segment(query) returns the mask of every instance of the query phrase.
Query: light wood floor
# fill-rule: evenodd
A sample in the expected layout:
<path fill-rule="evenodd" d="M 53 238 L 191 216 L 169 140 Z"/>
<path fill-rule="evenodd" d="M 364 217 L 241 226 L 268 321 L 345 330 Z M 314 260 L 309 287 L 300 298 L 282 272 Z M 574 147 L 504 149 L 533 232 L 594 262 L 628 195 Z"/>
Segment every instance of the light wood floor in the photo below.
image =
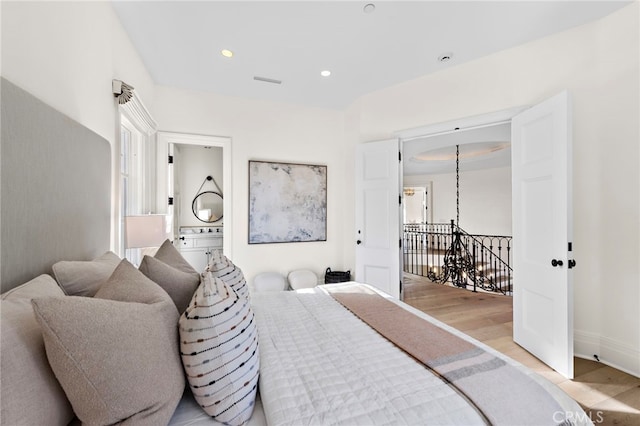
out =
<path fill-rule="evenodd" d="M 640 426 L 640 379 L 595 361 L 575 358 L 574 365 L 574 380 L 567 380 L 516 344 L 512 341 L 512 309 L 511 298 L 504 296 L 473 292 L 433 283 L 420 276 L 405 274 L 403 300 L 410 305 L 456 328 L 527 366 L 557 385 L 578 402 L 586 411 L 595 425 L 619 425 Z"/>

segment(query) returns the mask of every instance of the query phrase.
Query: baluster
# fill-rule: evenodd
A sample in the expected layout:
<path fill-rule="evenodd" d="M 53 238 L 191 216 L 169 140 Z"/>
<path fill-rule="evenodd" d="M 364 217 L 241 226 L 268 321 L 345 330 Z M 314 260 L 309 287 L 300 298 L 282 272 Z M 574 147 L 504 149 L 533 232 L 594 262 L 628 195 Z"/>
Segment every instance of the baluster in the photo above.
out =
<path fill-rule="evenodd" d="M 415 249 L 414 236 L 413 232 L 408 233 L 408 245 L 407 256 L 409 260 L 411 273 L 414 273 L 414 253 Z"/>
<path fill-rule="evenodd" d="M 412 248 L 411 256 L 412 258 L 412 267 L 413 273 L 417 273 L 417 253 L 419 249 L 416 239 L 416 235 L 415 230 L 412 234 L 412 242 L 411 240 Z"/>
<path fill-rule="evenodd" d="M 409 229 L 406 235 L 405 242 L 406 240 L 405 255 L 406 255 L 408 272 L 412 273 L 413 271 L 413 266 L 412 253 L 413 247 L 412 238 L 412 234 Z"/>
<path fill-rule="evenodd" d="M 406 251 L 407 261 L 409 269 L 409 272 L 413 273 L 413 260 L 412 256 L 413 246 L 413 235 L 410 231 L 407 234 L 407 246 Z"/>
<path fill-rule="evenodd" d="M 418 274 L 422 276 L 424 271 L 423 258 L 424 245 L 422 241 L 422 235 L 419 230 L 415 235 L 415 242 L 417 247 L 416 254 L 416 264 L 417 268 L 416 269 Z"/>
<path fill-rule="evenodd" d="M 473 271 L 474 275 L 473 284 L 473 292 L 477 292 L 477 279 L 476 275 L 477 271 L 477 245 L 475 241 L 473 243 Z"/>
<path fill-rule="evenodd" d="M 507 257 L 509 269 L 508 270 L 508 284 L 509 292 L 511 295 L 513 290 L 512 287 L 512 278 L 511 257 L 511 249 L 510 244 L 511 240 L 508 240 L 507 251 Z"/>
<path fill-rule="evenodd" d="M 497 261 L 495 254 L 493 257 L 493 270 L 496 271 L 496 274 L 501 271 L 498 268 L 498 259 Z M 496 285 L 493 286 L 502 290 L 502 284 L 499 280 L 498 282 L 498 275 L 496 275 L 496 281 L 495 279 Z"/>
<path fill-rule="evenodd" d="M 414 275 L 417 271 L 417 260 L 416 256 L 419 249 L 417 245 L 416 238 L 416 234 L 414 231 L 412 234 L 412 255 L 411 253 L 412 261 L 412 268 Z"/>

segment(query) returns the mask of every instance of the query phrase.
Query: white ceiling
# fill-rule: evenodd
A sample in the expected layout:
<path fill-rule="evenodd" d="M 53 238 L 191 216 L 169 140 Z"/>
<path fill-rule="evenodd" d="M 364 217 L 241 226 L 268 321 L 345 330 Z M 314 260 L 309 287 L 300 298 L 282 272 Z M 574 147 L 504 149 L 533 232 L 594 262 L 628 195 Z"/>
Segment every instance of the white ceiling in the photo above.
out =
<path fill-rule="evenodd" d="M 287 102 L 320 107 L 342 109 L 364 94 L 456 65 L 597 19 L 630 2 L 624 1 L 412 1 L 195 1 L 114 1 L 114 8 L 156 84 L 250 98 Z M 282 80 L 280 85 L 255 81 L 254 76 Z M 452 53 L 452 60 L 443 64 L 436 59 L 443 53 Z M 232 59 L 222 57 L 220 51 L 226 48 L 236 53 Z M 364 6 L 371 2 L 376 6 L 372 13 L 364 13 Z M 320 77 L 320 70 L 332 70 L 330 78 Z"/>
<path fill-rule="evenodd" d="M 162 85 L 240 97 L 292 103 L 323 108 L 344 109 L 362 95 L 456 65 L 600 18 L 627 4 L 630 0 L 482 1 L 252 1 L 115 1 L 112 5 L 155 82 Z M 478 149 L 483 142 L 509 142 L 508 125 L 491 130 L 461 132 L 440 137 L 416 139 L 404 145 L 404 175 L 447 173 L 455 171 L 455 161 L 419 161 L 412 157 L 427 150 L 448 147 L 455 153 L 455 144 L 473 144 L 460 150 Z M 510 148 L 461 161 L 461 171 L 510 166 Z M 283 81 L 275 84 L 253 80 L 255 76 Z M 225 58 L 220 53 L 223 48 L 234 51 L 234 58 Z M 364 8 L 369 3 L 376 5 L 373 13 L 365 13 Z M 437 57 L 450 54 L 453 59 L 443 63 Z M 331 70 L 331 77 L 321 77 L 321 70 Z"/>

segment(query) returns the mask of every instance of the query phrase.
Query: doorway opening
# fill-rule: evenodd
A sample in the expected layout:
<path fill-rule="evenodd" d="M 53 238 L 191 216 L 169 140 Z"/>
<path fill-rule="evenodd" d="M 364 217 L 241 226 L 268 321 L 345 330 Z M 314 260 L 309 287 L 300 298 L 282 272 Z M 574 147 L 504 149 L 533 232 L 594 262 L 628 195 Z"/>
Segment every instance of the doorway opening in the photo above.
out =
<path fill-rule="evenodd" d="M 172 224 L 174 244 L 194 267 L 197 270 L 203 270 L 214 249 L 221 249 L 226 256 L 232 257 L 232 210 L 231 159 L 230 138 L 222 137 L 164 132 L 158 132 L 158 207 L 162 206 Z"/>
<path fill-rule="evenodd" d="M 403 272 L 424 277 L 432 281 L 476 291 L 486 291 L 510 296 L 512 292 L 511 225 L 511 161 L 510 142 L 511 132 L 510 119 L 466 129 L 457 123 L 452 125 L 453 131 L 417 136 L 403 141 L 404 174 Z M 428 182 L 422 211 L 417 215 L 415 190 L 420 182 Z"/>
<path fill-rule="evenodd" d="M 431 214 L 432 207 L 431 209 L 432 202 L 431 197 L 432 193 L 431 188 L 432 183 L 429 180 L 429 182 L 410 185 L 404 184 L 402 196 L 403 196 L 403 224 L 416 224 L 429 223 L 433 222 Z"/>

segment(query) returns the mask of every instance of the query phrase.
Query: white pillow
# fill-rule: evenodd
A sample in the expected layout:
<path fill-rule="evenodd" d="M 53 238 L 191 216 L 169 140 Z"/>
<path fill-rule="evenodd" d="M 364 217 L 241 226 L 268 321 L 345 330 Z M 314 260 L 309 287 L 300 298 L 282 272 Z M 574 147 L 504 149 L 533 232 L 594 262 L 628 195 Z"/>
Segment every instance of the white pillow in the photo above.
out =
<path fill-rule="evenodd" d="M 218 250 L 214 250 L 210 262 L 207 267 L 206 272 L 211 272 L 214 277 L 218 277 L 233 289 L 240 297 L 249 297 L 249 292 L 244 275 L 241 269 L 237 267 L 234 263 Z"/>
<path fill-rule="evenodd" d="M 257 329 L 248 298 L 239 296 L 234 290 L 223 281 L 210 273 L 206 273 L 189 306 L 179 321 L 180 345 L 182 360 L 190 387 L 195 399 L 204 410 L 217 421 L 233 426 L 239 426 L 249 420 L 254 409 L 259 373 L 259 358 Z"/>

